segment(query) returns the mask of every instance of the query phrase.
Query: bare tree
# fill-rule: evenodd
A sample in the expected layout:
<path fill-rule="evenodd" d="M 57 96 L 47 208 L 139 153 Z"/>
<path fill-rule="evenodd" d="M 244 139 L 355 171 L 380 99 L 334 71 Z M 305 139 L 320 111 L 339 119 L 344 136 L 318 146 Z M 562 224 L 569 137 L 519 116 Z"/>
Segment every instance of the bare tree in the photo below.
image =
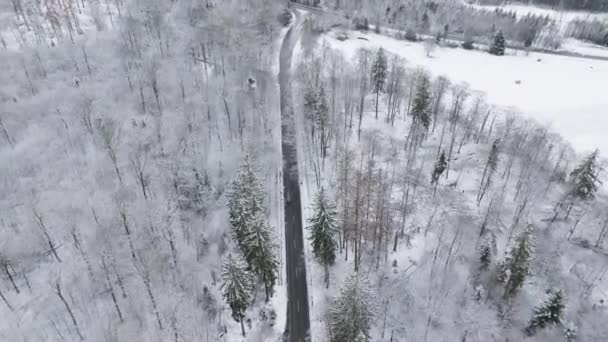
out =
<path fill-rule="evenodd" d="M 67 310 L 76 331 L 81 341 L 85 339 L 81 332 L 77 321 L 71 307 L 70 306 L 62 292 L 60 284 L 60 280 L 58 279 L 55 284 L 55 292 L 62 302 Z"/>
<path fill-rule="evenodd" d="M 16 283 L 13 275 L 9 269 L 10 265 L 10 262 L 6 256 L 2 255 L 0 255 L 0 265 L 4 271 L 4 272 L 7 276 L 12 286 L 18 295 L 20 292 L 20 290 Z"/>
<path fill-rule="evenodd" d="M 148 200 L 148 193 L 147 188 L 148 182 L 148 178 L 146 174 L 146 169 L 148 157 L 148 145 L 136 149 L 138 150 L 132 154 L 130 158 L 132 168 L 137 178 L 141 188 L 144 199 Z"/>
<path fill-rule="evenodd" d="M 122 184 L 123 182 L 121 174 L 118 165 L 116 150 L 120 141 L 121 130 L 117 123 L 111 119 L 107 119 L 98 121 L 98 129 L 102 142 L 102 143 L 108 154 L 108 155 L 112 162 L 117 176 L 120 183 Z"/>
<path fill-rule="evenodd" d="M 163 326 L 158 306 L 156 299 L 152 290 L 150 269 L 149 269 L 143 258 L 139 257 L 140 261 L 134 260 L 134 265 L 136 269 L 138 274 L 142 280 L 144 284 L 149 298 L 152 306 L 153 312 L 155 315 L 159 329 L 163 331 Z"/>
<path fill-rule="evenodd" d="M 106 278 L 108 288 L 116 311 L 121 323 L 124 322 L 123 316 L 119 306 L 112 282 L 110 276 L 110 272 L 105 259 L 105 256 L 102 255 L 101 259 L 102 265 Z"/>
<path fill-rule="evenodd" d="M 434 39 L 428 39 L 424 41 L 424 51 L 425 49 L 426 56 L 430 58 L 432 53 L 434 52 L 436 48 L 436 44 Z"/>
<path fill-rule="evenodd" d="M 44 223 L 42 216 L 38 213 L 36 209 L 33 209 L 33 213 L 37 224 L 43 233 L 46 239 L 50 249 L 50 252 L 53 254 L 57 261 L 62 262 L 62 261 L 58 255 L 55 244 L 49 233 L 48 229 Z"/>

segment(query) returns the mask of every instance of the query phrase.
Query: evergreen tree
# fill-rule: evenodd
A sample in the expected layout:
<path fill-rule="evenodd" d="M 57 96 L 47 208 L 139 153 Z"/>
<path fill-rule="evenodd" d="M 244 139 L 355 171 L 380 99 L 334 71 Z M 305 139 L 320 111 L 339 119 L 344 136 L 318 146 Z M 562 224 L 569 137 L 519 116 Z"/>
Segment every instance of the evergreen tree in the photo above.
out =
<path fill-rule="evenodd" d="M 311 232 L 310 240 L 311 240 L 314 255 L 325 268 L 325 280 L 326 286 L 329 286 L 329 271 L 328 267 L 334 263 L 336 256 L 337 244 L 335 240 L 335 236 L 337 232 L 337 224 L 336 220 L 337 214 L 335 205 L 327 197 L 323 188 L 317 194 L 314 201 L 314 216 L 308 220 L 309 224 L 308 228 Z"/>
<path fill-rule="evenodd" d="M 249 272 L 246 265 L 240 257 L 229 254 L 227 260 L 222 266 L 222 283 L 221 288 L 223 295 L 231 310 L 233 318 L 241 324 L 242 334 L 245 337 L 245 331 L 243 322 L 244 318 L 244 314 L 248 307 L 252 299 L 252 294 L 254 287 L 254 281 L 253 277 Z"/>
<path fill-rule="evenodd" d="M 378 113 L 379 93 L 385 90 L 384 88 L 388 71 L 388 65 L 386 57 L 383 48 L 379 48 L 374 59 L 371 70 L 371 80 L 374 91 L 376 95 L 376 120 L 378 117 Z"/>
<path fill-rule="evenodd" d="M 445 155 L 445 154 L 442 150 L 442 152 L 439 158 L 435 164 L 432 174 L 432 179 L 431 184 L 435 184 L 437 183 L 439 178 L 447 168 L 447 163 Z"/>
<path fill-rule="evenodd" d="M 418 83 L 415 97 L 413 101 L 412 112 L 413 119 L 416 126 L 421 126 L 427 131 L 432 121 L 431 116 L 431 105 L 432 101 L 430 87 L 430 81 L 427 75 L 422 75 Z"/>
<path fill-rule="evenodd" d="M 484 169 L 480 186 L 478 194 L 478 202 L 481 202 L 484 196 L 486 191 L 492 183 L 492 178 L 497 168 L 499 160 L 500 146 L 501 141 L 498 139 L 494 141 L 492 146 Z"/>
<path fill-rule="evenodd" d="M 490 265 L 492 256 L 492 253 L 491 248 L 489 244 L 485 244 L 480 247 L 480 270 L 484 271 L 488 269 Z"/>
<path fill-rule="evenodd" d="M 529 274 L 529 268 L 531 257 L 531 251 L 532 237 L 530 227 L 529 227 L 515 239 L 515 245 L 506 257 L 499 265 L 499 276 L 500 280 L 506 283 L 504 295 L 505 298 L 513 297 L 522 286 L 526 278 Z"/>
<path fill-rule="evenodd" d="M 228 196 L 229 219 L 232 227 L 234 238 L 244 255 L 247 251 L 243 247 L 243 238 L 251 228 L 253 219 L 260 213 L 267 213 L 263 203 L 264 195 L 264 190 L 256 174 L 256 168 L 254 160 L 248 155 L 246 155 L 239 170 L 237 177 L 231 184 Z"/>
<path fill-rule="evenodd" d="M 593 198 L 598 187 L 598 183 L 601 184 L 598 178 L 599 169 L 597 159 L 599 152 L 597 149 L 581 163 L 577 168 L 572 171 L 570 175 L 572 186 L 571 194 L 576 197 L 584 200 Z"/>
<path fill-rule="evenodd" d="M 330 310 L 329 316 L 330 320 L 331 340 L 335 342 L 342 342 L 365 341 L 369 340 L 369 332 L 374 315 L 373 295 L 366 277 L 361 274 L 355 273 L 347 278 L 340 289 L 340 293 Z"/>
<path fill-rule="evenodd" d="M 499 56 L 503 56 L 505 53 L 505 39 L 503 34 L 500 30 L 496 35 L 494 39 L 494 42 L 490 49 L 490 53 Z"/>
<path fill-rule="evenodd" d="M 549 299 L 542 304 L 541 306 L 536 308 L 527 330 L 530 335 L 534 334 L 537 328 L 544 328 L 550 325 L 558 325 L 561 321 L 561 317 L 564 307 L 565 307 L 562 301 L 562 293 L 558 290 L 558 291 L 551 293 Z"/>
<path fill-rule="evenodd" d="M 445 154 L 442 150 L 442 152 L 439 158 L 436 162 L 431 176 L 432 176 L 431 183 L 434 187 L 433 196 L 435 196 L 436 190 L 438 183 L 439 177 L 444 173 L 448 166 L 445 155 Z"/>
<path fill-rule="evenodd" d="M 265 212 L 260 212 L 252 219 L 250 228 L 246 230 L 246 234 L 243 237 L 243 247 L 245 258 L 252 272 L 260 277 L 265 286 L 266 302 L 271 295 L 277 279 L 278 265 L 276 250 L 272 229 L 269 224 Z"/>

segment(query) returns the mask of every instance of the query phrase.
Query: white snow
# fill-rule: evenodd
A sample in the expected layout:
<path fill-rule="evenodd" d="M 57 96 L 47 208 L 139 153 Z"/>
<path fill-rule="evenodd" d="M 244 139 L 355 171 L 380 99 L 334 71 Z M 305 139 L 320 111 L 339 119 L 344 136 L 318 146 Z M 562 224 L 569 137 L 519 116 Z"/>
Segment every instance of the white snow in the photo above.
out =
<path fill-rule="evenodd" d="M 343 41 L 336 40 L 334 35 L 324 37 L 330 45 L 342 51 L 348 58 L 352 58 L 359 48 L 376 49 L 381 46 L 390 52 L 406 59 L 408 63 L 424 67 L 436 76 L 445 75 L 454 82 L 467 82 L 472 89 L 485 92 L 489 103 L 501 107 L 509 107 L 543 123 L 550 123 L 555 130 L 573 144 L 577 151 L 582 152 L 597 148 L 603 151 L 608 151 L 608 139 L 603 138 L 608 126 L 608 117 L 605 112 L 608 107 L 608 97 L 605 92 L 608 87 L 608 61 L 603 61 L 536 53 L 526 55 L 522 53 L 499 57 L 494 56 L 482 51 L 470 51 L 458 48 L 438 47 L 433 53 L 431 58 L 427 57 L 422 44 L 403 41 L 372 33 L 348 32 L 350 39 Z"/>
<path fill-rule="evenodd" d="M 508 4 L 499 6 L 470 4 L 469 6 L 479 9 L 482 9 L 492 11 L 496 9 L 500 9 L 507 12 L 515 12 L 518 17 L 525 16 L 529 14 L 543 16 L 547 16 L 556 21 L 559 26 L 564 29 L 570 21 L 577 19 L 582 20 L 595 20 L 593 19 L 602 20 L 608 18 L 608 14 L 600 13 L 592 13 L 583 11 L 565 10 L 558 10 L 547 8 L 533 6 L 529 6 L 521 4 Z"/>
<path fill-rule="evenodd" d="M 558 51 L 564 51 L 573 52 L 585 55 L 591 55 L 595 56 L 608 57 L 608 48 L 598 45 L 586 42 L 571 38 L 563 40 L 561 47 Z"/>

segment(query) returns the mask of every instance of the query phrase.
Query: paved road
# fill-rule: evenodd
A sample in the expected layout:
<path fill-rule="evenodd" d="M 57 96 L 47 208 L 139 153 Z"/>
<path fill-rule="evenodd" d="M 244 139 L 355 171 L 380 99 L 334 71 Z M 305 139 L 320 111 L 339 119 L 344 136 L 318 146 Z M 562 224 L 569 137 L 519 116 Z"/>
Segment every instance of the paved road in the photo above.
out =
<path fill-rule="evenodd" d="M 288 294 L 287 325 L 284 340 L 288 342 L 300 342 L 309 341 L 309 332 L 310 326 L 307 285 L 303 243 L 302 211 L 299 181 L 296 142 L 296 124 L 293 107 L 293 94 L 291 84 L 291 65 L 294 48 L 301 30 L 301 18 L 297 13 L 292 25 L 285 37 L 280 51 L 280 71 L 279 75 L 281 112 L 284 201 L 285 229 L 285 241 Z"/>

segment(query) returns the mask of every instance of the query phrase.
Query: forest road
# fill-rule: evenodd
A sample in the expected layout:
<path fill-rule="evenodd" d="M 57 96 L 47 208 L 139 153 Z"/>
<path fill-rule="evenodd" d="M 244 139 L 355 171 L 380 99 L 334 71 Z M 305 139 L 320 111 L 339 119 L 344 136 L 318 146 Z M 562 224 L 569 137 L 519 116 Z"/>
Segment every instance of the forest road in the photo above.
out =
<path fill-rule="evenodd" d="M 302 16 L 294 11 L 293 22 L 282 43 L 280 54 L 280 70 L 279 75 L 282 143 L 283 173 L 286 265 L 287 283 L 287 323 L 283 341 L 290 342 L 304 342 L 310 340 L 310 324 L 305 262 L 304 255 L 302 214 L 296 140 L 296 121 L 294 117 L 293 94 L 291 75 L 293 52 L 301 32 Z"/>

